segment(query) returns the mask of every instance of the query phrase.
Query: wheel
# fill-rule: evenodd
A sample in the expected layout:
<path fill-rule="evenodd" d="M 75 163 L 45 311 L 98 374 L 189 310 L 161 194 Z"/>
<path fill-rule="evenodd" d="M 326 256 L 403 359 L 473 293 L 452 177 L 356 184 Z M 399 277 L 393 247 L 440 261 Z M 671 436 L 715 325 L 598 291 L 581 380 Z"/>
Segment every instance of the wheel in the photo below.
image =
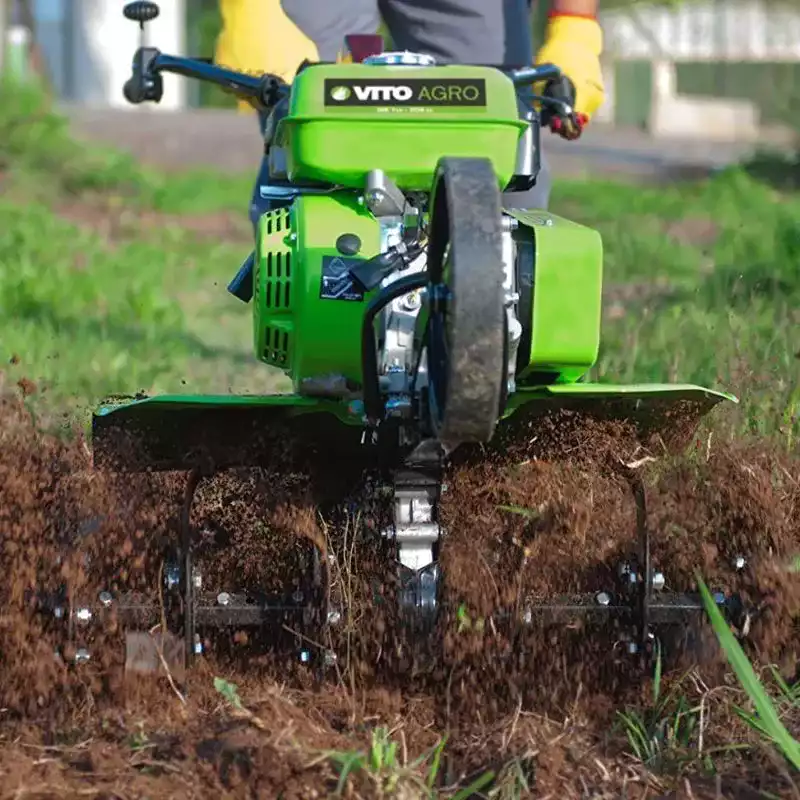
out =
<path fill-rule="evenodd" d="M 429 290 L 428 328 L 426 332 L 428 375 L 428 410 L 434 437 L 447 444 L 488 442 L 494 434 L 507 377 L 505 330 L 506 326 L 501 197 L 497 179 L 490 161 L 483 159 L 443 158 L 438 165 L 432 194 L 428 254 Z"/>

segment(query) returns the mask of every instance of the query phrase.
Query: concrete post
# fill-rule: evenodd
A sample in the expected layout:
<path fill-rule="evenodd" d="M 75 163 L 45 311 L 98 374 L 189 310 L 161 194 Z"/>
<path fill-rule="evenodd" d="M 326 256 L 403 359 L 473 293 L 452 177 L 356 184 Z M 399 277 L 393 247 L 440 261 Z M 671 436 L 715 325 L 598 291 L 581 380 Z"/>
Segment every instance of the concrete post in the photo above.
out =
<path fill-rule="evenodd" d="M 179 110 L 186 106 L 186 79 L 180 79 L 176 76 L 166 76 L 164 82 L 164 96 L 160 104 L 137 107 L 129 105 L 122 94 L 122 87 L 130 76 L 133 55 L 139 45 L 140 33 L 138 25 L 126 19 L 122 13 L 123 3 L 104 0 L 71 0 L 72 77 L 74 102 L 80 105 L 131 109 L 144 108 L 152 110 Z M 161 13 L 158 19 L 146 25 L 146 44 L 174 54 L 184 54 L 186 34 L 185 0 L 170 0 L 161 4 Z"/>
<path fill-rule="evenodd" d="M 5 66 L 5 51 L 8 23 L 8 0 L 0 0 L 0 75 L 4 72 Z"/>

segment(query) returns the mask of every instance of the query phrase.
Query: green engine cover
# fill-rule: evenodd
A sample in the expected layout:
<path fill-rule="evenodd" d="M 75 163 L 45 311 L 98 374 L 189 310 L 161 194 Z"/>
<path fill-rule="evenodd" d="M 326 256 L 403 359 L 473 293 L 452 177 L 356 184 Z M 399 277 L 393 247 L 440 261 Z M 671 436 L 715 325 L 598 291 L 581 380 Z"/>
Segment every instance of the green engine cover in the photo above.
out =
<path fill-rule="evenodd" d="M 261 361 L 281 369 L 292 379 L 295 391 L 301 392 L 309 379 L 324 380 L 332 376 L 342 377 L 356 384 L 361 384 L 361 328 L 365 307 L 370 295 L 363 295 L 354 288 L 346 273 L 353 264 L 377 255 L 380 242 L 379 224 L 349 192 L 327 195 L 306 195 L 295 200 L 291 208 L 268 212 L 261 217 L 258 226 L 255 255 L 253 311 L 255 354 Z M 358 258 L 346 258 L 337 251 L 336 238 L 345 233 L 354 234 L 362 242 Z"/>
<path fill-rule="evenodd" d="M 490 158 L 502 189 L 514 174 L 518 139 L 527 126 L 519 117 L 516 91 L 510 79 L 496 68 L 461 65 L 426 67 L 344 64 L 307 66 L 294 80 L 288 115 L 278 125 L 275 144 L 285 149 L 289 179 L 296 181 L 319 181 L 350 187 L 362 187 L 368 171 L 380 168 L 403 189 L 429 191 L 432 177 L 440 156 Z"/>
<path fill-rule="evenodd" d="M 523 337 L 521 359 L 527 358 L 527 364 L 518 373 L 519 382 L 570 383 L 578 380 L 594 365 L 599 351 L 602 305 L 603 250 L 601 235 L 595 230 L 552 214 L 540 211 L 508 210 L 520 223 L 518 243 L 521 267 L 520 282 L 531 285 L 529 317 L 521 322 L 530 326 L 528 334 Z"/>

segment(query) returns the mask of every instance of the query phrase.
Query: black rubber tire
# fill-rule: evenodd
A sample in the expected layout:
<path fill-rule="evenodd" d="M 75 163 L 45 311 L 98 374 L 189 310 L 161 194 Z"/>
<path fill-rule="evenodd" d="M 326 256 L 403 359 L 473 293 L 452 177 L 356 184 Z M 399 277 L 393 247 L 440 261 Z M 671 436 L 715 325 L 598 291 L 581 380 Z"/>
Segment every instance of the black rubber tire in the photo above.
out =
<path fill-rule="evenodd" d="M 507 370 L 505 359 L 505 302 L 502 233 L 501 192 L 491 163 L 488 159 L 442 158 L 437 167 L 431 201 L 428 259 L 431 297 L 446 296 L 445 302 L 431 301 L 428 336 L 429 408 L 432 431 L 438 440 L 450 445 L 488 442 L 494 434 Z"/>

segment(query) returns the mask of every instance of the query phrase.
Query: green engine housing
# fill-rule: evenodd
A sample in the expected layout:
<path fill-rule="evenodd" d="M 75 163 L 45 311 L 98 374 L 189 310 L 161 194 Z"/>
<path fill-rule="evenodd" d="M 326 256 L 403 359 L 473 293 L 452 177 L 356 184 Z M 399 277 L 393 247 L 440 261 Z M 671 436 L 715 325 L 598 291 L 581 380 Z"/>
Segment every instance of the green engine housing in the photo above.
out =
<path fill-rule="evenodd" d="M 353 233 L 361 242 L 360 259 L 378 254 L 380 239 L 379 223 L 361 206 L 350 192 L 324 196 L 306 195 L 296 199 L 290 209 L 281 209 L 264 214 L 259 220 L 255 248 L 253 309 L 255 356 L 265 363 L 283 369 L 292 379 L 297 392 L 305 381 L 336 374 L 356 383 L 361 382 L 360 345 L 365 298 L 350 294 L 334 299 L 326 289 L 330 276 L 347 267 L 354 260 L 341 256 L 335 244 L 341 233 Z"/>
<path fill-rule="evenodd" d="M 309 384 L 324 382 L 334 376 L 343 378 L 355 388 L 361 385 L 361 332 L 365 306 L 372 295 L 356 292 L 341 275 L 357 260 L 369 259 L 380 251 L 380 224 L 351 192 L 299 196 L 290 208 L 268 212 L 259 221 L 255 252 L 253 310 L 255 354 L 262 362 L 281 369 L 292 379 L 295 391 L 306 395 Z M 517 312 L 523 328 L 517 374 L 522 383 L 546 384 L 575 382 L 593 365 L 598 355 L 601 307 L 602 245 L 599 233 L 546 212 L 511 212 L 518 222 L 516 257 L 516 270 L 520 296 Z M 361 244 L 357 259 L 344 257 L 337 251 L 337 240 L 343 232 L 357 236 Z"/>
<path fill-rule="evenodd" d="M 298 74 L 293 82 L 288 114 L 278 125 L 274 144 L 285 151 L 288 177 L 293 182 L 316 181 L 356 188 L 362 187 L 366 173 L 380 167 L 402 190 L 427 191 L 442 152 L 451 157 L 489 158 L 502 190 L 514 174 L 518 140 L 528 124 L 520 119 L 516 90 L 510 78 L 494 68 L 462 65 L 423 67 L 353 64 L 310 65 Z"/>

